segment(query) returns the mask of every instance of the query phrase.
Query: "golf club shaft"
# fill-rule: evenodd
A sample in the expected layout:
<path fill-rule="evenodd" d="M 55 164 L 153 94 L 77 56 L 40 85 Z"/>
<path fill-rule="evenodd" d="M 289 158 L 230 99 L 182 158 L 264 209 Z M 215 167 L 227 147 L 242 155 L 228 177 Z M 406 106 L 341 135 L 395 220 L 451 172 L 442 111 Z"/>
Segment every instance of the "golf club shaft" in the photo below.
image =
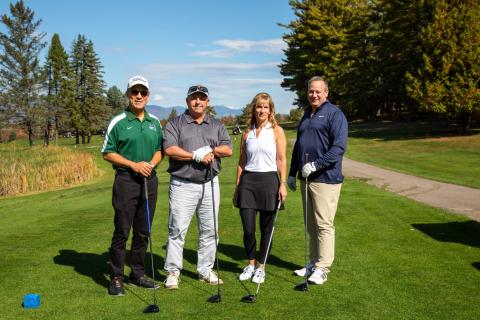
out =
<path fill-rule="evenodd" d="M 146 208 L 147 217 L 148 229 L 148 234 L 150 250 L 151 259 L 151 263 L 152 277 L 154 285 L 154 305 L 158 304 L 157 303 L 156 294 L 156 289 L 154 273 L 154 269 L 153 252 L 152 248 L 151 231 L 150 210 L 149 205 L 148 188 L 148 184 L 147 177 L 144 177 L 144 188 L 145 192 Z"/>
<path fill-rule="evenodd" d="M 304 275 L 305 281 L 305 285 L 308 287 L 307 266 L 309 262 L 308 253 L 308 240 L 307 235 L 308 229 L 307 231 L 308 215 L 308 191 L 309 193 L 308 186 L 308 175 L 305 179 L 305 218 L 304 220 L 305 224 L 304 228 L 305 238 L 305 277 Z M 305 152 L 305 160 L 304 164 L 308 163 L 308 158 L 309 154 Z"/>
<path fill-rule="evenodd" d="M 280 208 L 281 208 L 282 200 L 278 200 L 278 202 L 274 218 L 272 226 L 272 229 L 269 237 L 269 241 L 267 246 L 266 255 L 264 261 L 264 268 L 266 267 L 267 259 L 268 258 L 271 245 L 275 228 L 275 224 L 277 219 Z M 256 295 L 257 297 L 258 295 L 261 282 L 260 280 L 257 286 Z"/>
<path fill-rule="evenodd" d="M 220 297 L 220 275 L 219 270 L 218 249 L 218 242 L 217 223 L 216 212 L 214 190 L 214 179 L 213 168 L 214 164 L 213 160 L 210 164 L 210 172 L 211 192 L 212 204 L 213 218 L 214 224 L 215 244 L 216 248 L 215 253 L 215 257 L 217 273 L 217 288 L 218 294 Z"/>

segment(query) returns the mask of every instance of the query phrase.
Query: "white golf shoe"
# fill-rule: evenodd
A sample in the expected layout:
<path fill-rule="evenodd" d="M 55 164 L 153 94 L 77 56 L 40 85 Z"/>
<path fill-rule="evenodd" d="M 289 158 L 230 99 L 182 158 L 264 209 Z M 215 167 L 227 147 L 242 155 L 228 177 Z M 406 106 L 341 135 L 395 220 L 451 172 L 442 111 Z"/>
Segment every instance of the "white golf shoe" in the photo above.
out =
<path fill-rule="evenodd" d="M 255 269 L 254 265 L 250 265 L 250 264 L 244 268 L 242 273 L 240 274 L 239 279 L 241 281 L 243 281 L 251 279 L 254 273 Z"/>
<path fill-rule="evenodd" d="M 210 270 L 208 274 L 209 275 L 203 276 L 204 275 L 199 275 L 199 280 L 202 282 L 204 282 L 208 283 L 212 285 L 216 285 L 218 284 L 223 285 L 223 283 L 222 279 L 218 278 L 218 277 L 217 273 L 211 270 Z"/>
<path fill-rule="evenodd" d="M 294 274 L 301 277 L 308 276 L 310 276 L 313 272 L 313 268 L 314 270 L 315 265 L 311 263 L 308 263 L 306 266 L 300 269 L 296 270 L 293 271 Z"/>
<path fill-rule="evenodd" d="M 327 274 L 323 268 L 315 268 L 314 271 L 308 279 L 309 284 L 310 283 L 319 285 L 322 284 L 327 281 Z"/>
<path fill-rule="evenodd" d="M 178 289 L 179 280 L 180 272 L 178 271 L 174 271 L 176 272 L 169 272 L 165 281 L 164 280 L 164 285 L 166 289 Z"/>
<path fill-rule="evenodd" d="M 263 269 L 259 268 L 257 268 L 254 273 L 253 277 L 252 278 L 252 282 L 255 283 L 259 284 L 260 283 L 264 283 L 265 279 L 265 271 Z"/>

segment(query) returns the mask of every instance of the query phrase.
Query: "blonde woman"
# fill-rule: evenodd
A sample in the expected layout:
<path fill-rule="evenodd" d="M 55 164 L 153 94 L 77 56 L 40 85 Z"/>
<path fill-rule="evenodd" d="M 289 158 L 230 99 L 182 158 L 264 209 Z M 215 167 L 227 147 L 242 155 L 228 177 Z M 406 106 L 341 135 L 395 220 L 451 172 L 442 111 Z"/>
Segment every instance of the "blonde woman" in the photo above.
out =
<path fill-rule="evenodd" d="M 268 254 L 267 250 L 269 238 L 272 231 L 274 216 L 278 201 L 284 202 L 287 196 L 286 181 L 287 176 L 286 167 L 286 139 L 284 131 L 276 122 L 274 104 L 270 95 L 266 93 L 259 93 L 253 99 L 249 106 L 249 126 L 243 135 L 240 148 L 240 156 L 237 171 L 236 187 L 234 195 L 234 205 L 239 209 L 244 232 L 243 240 L 248 263 L 239 277 L 241 281 L 250 280 L 255 283 L 263 283 L 265 279 L 265 262 Z M 260 215 L 260 229 L 261 233 L 259 259 L 256 259 L 256 240 L 255 236 L 257 211 Z"/>

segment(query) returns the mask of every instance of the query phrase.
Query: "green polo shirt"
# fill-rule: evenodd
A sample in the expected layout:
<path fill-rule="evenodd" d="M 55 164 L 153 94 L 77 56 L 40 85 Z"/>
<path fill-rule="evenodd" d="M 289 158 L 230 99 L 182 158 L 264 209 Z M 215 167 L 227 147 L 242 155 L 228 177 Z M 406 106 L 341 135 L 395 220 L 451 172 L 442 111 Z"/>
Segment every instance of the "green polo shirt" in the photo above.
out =
<path fill-rule="evenodd" d="M 162 144 L 163 132 L 158 118 L 145 111 L 144 118 L 141 122 L 128 107 L 120 114 L 114 117 L 109 124 L 101 152 L 104 153 L 117 153 L 129 160 L 136 162 L 144 161 L 149 162 L 152 158 L 155 152 L 162 150 Z M 122 171 L 128 171 L 128 168 L 118 167 L 113 165 L 114 169 Z"/>

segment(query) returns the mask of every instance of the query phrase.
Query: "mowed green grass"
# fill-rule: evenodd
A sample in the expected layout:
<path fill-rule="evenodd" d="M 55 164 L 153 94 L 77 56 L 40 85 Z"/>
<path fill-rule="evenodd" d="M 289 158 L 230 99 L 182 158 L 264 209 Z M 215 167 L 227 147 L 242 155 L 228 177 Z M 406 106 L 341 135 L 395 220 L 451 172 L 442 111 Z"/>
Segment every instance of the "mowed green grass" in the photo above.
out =
<path fill-rule="evenodd" d="M 352 159 L 389 169 L 429 179 L 472 187 L 480 189 L 480 128 L 473 128 L 469 136 L 458 136 L 456 127 L 452 124 L 433 122 L 385 122 L 381 123 L 373 123 L 351 124 L 349 128 L 349 138 L 346 156 Z"/>
<path fill-rule="evenodd" d="M 291 270 L 304 264 L 305 244 L 299 191 L 289 193 L 286 208 L 278 218 L 271 255 L 267 263 L 267 277 L 256 304 L 240 303 L 241 296 L 255 292 L 256 286 L 251 283 L 240 283 L 237 279 L 245 263 L 242 241 L 242 229 L 237 209 L 232 208 L 231 202 L 238 152 L 238 136 L 236 136 L 234 157 L 224 160 L 221 179 L 220 240 L 219 253 L 221 276 L 226 283 L 222 288 L 222 304 L 210 304 L 205 301 L 217 289 L 196 279 L 196 223 L 192 223 L 187 238 L 183 271 L 179 290 L 171 291 L 162 288 L 157 291 L 160 314 L 142 315 L 143 308 L 152 302 L 152 291 L 126 286 L 126 297 L 112 297 L 108 295 L 108 251 L 113 229 L 113 210 L 111 206 L 111 189 L 113 174 L 108 164 L 98 160 L 105 175 L 94 183 L 69 189 L 27 196 L 0 199 L 0 283 L 1 319 L 240 319 L 250 317 L 262 319 L 475 319 L 480 313 L 480 223 L 432 208 L 369 186 L 359 181 L 345 180 L 336 219 L 336 260 L 327 282 L 321 286 L 311 286 L 309 292 L 295 292 L 292 287 L 303 279 L 291 275 Z M 156 279 L 164 280 L 163 268 L 168 214 L 168 177 L 165 160 L 159 170 L 159 196 L 152 234 Z M 22 309 L 21 304 L 24 293 L 40 293 L 42 301 L 40 309 Z M 100 142 L 97 138 L 95 146 L 79 146 L 97 152 Z"/>

